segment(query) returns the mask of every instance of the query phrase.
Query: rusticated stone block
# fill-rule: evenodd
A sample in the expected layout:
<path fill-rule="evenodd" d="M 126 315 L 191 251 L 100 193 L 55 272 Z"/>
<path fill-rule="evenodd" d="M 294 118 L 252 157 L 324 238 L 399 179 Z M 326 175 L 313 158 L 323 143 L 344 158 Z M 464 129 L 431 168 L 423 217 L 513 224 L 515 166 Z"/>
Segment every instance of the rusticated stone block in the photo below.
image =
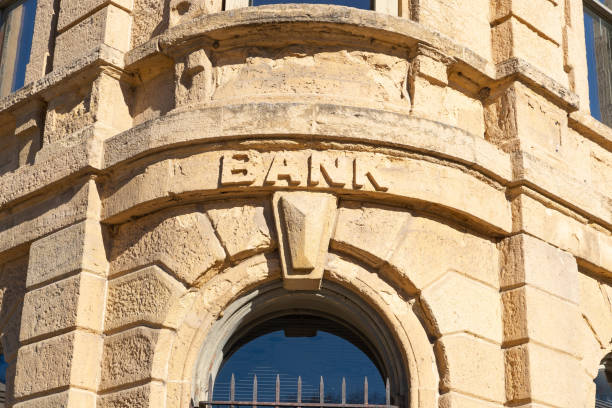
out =
<path fill-rule="evenodd" d="M 403 238 L 395 249 L 389 262 L 390 266 L 409 279 L 418 290 L 422 290 L 445 273 L 451 271 L 466 275 L 495 288 L 499 288 L 499 253 L 494 243 L 488 240 L 449 226 L 441 222 L 422 217 L 413 217 L 409 223 Z"/>
<path fill-rule="evenodd" d="M 28 267 L 27 286 L 31 287 L 79 270 L 85 270 L 105 277 L 108 270 L 108 264 L 102 238 L 100 223 L 92 219 L 88 219 L 82 222 L 59 231 L 33 243 L 30 250 L 30 261 Z"/>
<path fill-rule="evenodd" d="M 503 241 L 501 245 L 502 260 L 501 283 L 502 287 L 512 287 L 517 285 L 526 284 L 536 287 L 574 303 L 579 303 L 578 271 L 576 261 L 572 255 L 536 238 L 526 234 L 518 234 Z"/>
<path fill-rule="evenodd" d="M 107 337 L 104 342 L 104 347 L 100 388 L 104 390 L 118 386 L 140 382 L 154 377 L 153 368 L 156 348 L 162 348 L 157 341 L 168 341 L 168 336 L 161 330 L 142 327 L 138 327 Z"/>
<path fill-rule="evenodd" d="M 64 67 L 69 64 L 74 60 L 85 55 L 103 43 L 120 51 L 128 51 L 130 44 L 129 28 L 131 27 L 131 17 L 129 13 L 124 10 L 112 5 L 108 5 L 69 29 L 63 32 L 57 36 L 54 58 L 54 68 Z"/>
<path fill-rule="evenodd" d="M 432 322 L 438 336 L 463 331 L 492 341 L 501 344 L 502 340 L 502 327 L 501 304 L 498 291 L 455 273 L 450 273 L 437 282 L 430 286 L 421 293 L 421 300 L 429 317 L 428 321 Z"/>
<path fill-rule="evenodd" d="M 219 203 L 211 205 L 207 212 L 224 247 L 232 260 L 242 259 L 258 252 L 267 250 L 276 246 L 276 236 L 273 225 L 272 212 L 269 202 L 248 203 L 233 202 L 225 204 Z"/>
<path fill-rule="evenodd" d="M 533 343 L 528 343 L 505 350 L 506 370 L 506 388 L 507 398 L 509 402 L 531 399 L 542 402 L 548 406 L 567 407 L 585 406 L 580 403 L 584 396 L 580 390 L 586 382 L 577 380 L 577 375 L 582 372 L 579 360 L 567 354 L 555 351 Z"/>
<path fill-rule="evenodd" d="M 7 320 L 12 313 L 14 313 L 16 306 L 22 303 L 22 300 L 25 294 L 25 279 L 28 266 L 28 261 L 27 257 L 21 257 L 7 262 L 0 266 L 0 326 L 3 330 L 1 332 L 5 331 L 3 327 L 7 324 Z"/>
<path fill-rule="evenodd" d="M 441 378 L 441 389 L 454 391 L 479 397 L 487 400 L 501 403 L 505 402 L 504 389 L 504 356 L 500 346 L 491 343 L 466 334 L 446 336 L 436 342 L 434 348 L 438 361 Z"/>
<path fill-rule="evenodd" d="M 111 0 L 61 0 L 59 17 L 58 18 L 57 29 L 60 33 L 68 26 L 90 14 L 102 7 L 111 3 Z M 124 9 L 131 10 L 133 6 L 134 0 L 112 0 L 112 3 L 119 6 Z"/>
<path fill-rule="evenodd" d="M 78 327 L 98 332 L 102 331 L 103 301 L 105 294 L 105 279 L 88 273 L 82 273 L 26 293 L 24 302 L 20 335 L 20 340 L 24 341 L 61 330 Z"/>
<path fill-rule="evenodd" d="M 15 404 L 13 408 L 96 408 L 96 396 L 95 392 L 72 388 L 67 391 L 36 398 Z"/>
<path fill-rule="evenodd" d="M 159 406 L 164 406 L 165 400 L 165 387 L 162 383 L 152 382 L 145 385 L 128 389 L 113 393 L 108 394 L 98 397 L 98 408 L 122 408 L 126 407 L 133 408 L 149 408 Z"/>
<path fill-rule="evenodd" d="M 578 306 L 558 298 L 528 285 L 502 293 L 504 329 L 504 342 L 516 344 L 527 340 L 531 340 L 568 353 L 580 356 L 581 342 L 580 336 L 567 334 L 579 332 L 580 315 Z"/>
<path fill-rule="evenodd" d="M 563 10 L 562 3 L 556 1 L 546 0 L 494 0 L 491 4 L 491 22 L 514 16 L 528 23 L 531 27 L 560 46 L 562 42 L 562 32 L 564 21 L 562 14 Z"/>
<path fill-rule="evenodd" d="M 147 322 L 159 325 L 163 324 L 169 308 L 175 300 L 179 298 L 186 290 L 182 285 L 157 266 L 151 266 L 110 281 L 108 291 L 104 330 L 108 331 L 137 322 Z"/>
<path fill-rule="evenodd" d="M 369 263 L 375 266 L 380 266 L 389 256 L 396 242 L 405 232 L 406 225 L 411 216 L 407 211 L 390 207 L 348 202 L 341 205 L 338 211 L 338 216 L 336 230 L 332 238 L 332 247 L 364 259 Z"/>
<path fill-rule="evenodd" d="M 18 353 L 15 382 L 15 397 L 20 398 L 57 388 L 73 385 L 83 389 L 96 390 L 102 347 L 102 338 L 98 335 L 78 330 L 72 332 L 21 347 Z"/>
<path fill-rule="evenodd" d="M 218 267 L 225 258 L 225 251 L 216 237 L 215 232 L 207 216 L 201 213 L 187 210 L 174 210 L 154 214 L 130 223 L 124 224 L 114 238 L 111 254 L 111 273 L 115 273 L 136 268 L 140 266 L 158 262 L 169 268 L 179 280 L 191 284 L 199 277 L 212 268 Z"/>

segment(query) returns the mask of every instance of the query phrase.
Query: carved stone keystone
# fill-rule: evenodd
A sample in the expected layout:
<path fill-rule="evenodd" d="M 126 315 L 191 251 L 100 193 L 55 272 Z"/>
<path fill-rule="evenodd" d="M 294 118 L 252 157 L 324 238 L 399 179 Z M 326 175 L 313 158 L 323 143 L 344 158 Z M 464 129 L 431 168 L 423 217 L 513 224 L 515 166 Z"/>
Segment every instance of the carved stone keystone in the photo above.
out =
<path fill-rule="evenodd" d="M 279 247 L 283 276 L 284 287 L 288 290 L 319 290 L 323 273 L 323 269 L 336 216 L 337 200 L 335 196 L 325 193 L 297 192 L 278 192 L 273 195 L 273 204 L 275 220 L 279 241 Z"/>

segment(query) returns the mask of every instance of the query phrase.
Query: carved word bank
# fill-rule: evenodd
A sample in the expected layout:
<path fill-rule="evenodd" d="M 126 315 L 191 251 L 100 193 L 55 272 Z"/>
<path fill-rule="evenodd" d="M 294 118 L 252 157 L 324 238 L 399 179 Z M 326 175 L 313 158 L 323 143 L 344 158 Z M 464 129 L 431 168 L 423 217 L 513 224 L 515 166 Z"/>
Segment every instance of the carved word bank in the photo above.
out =
<path fill-rule="evenodd" d="M 265 186 L 320 187 L 359 189 L 384 192 L 389 189 L 388 183 L 382 176 L 377 164 L 371 160 L 319 152 L 313 152 L 308 154 L 280 152 L 275 154 L 265 154 L 250 152 L 236 152 L 223 155 L 221 159 L 221 185 L 226 186 L 240 186 L 261 185 Z"/>

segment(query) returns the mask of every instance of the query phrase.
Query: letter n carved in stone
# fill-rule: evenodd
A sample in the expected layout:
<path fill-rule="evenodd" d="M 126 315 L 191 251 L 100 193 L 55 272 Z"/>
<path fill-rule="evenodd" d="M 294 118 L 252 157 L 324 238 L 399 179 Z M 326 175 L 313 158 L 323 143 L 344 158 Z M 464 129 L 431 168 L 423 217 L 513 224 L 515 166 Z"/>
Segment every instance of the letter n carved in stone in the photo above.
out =
<path fill-rule="evenodd" d="M 288 290 L 319 290 L 321 283 L 325 261 L 336 215 L 337 201 L 335 196 L 325 193 L 297 192 L 276 192 L 273 197 L 273 204 L 276 226 L 279 239 L 279 247 L 283 276 L 283 285 Z"/>

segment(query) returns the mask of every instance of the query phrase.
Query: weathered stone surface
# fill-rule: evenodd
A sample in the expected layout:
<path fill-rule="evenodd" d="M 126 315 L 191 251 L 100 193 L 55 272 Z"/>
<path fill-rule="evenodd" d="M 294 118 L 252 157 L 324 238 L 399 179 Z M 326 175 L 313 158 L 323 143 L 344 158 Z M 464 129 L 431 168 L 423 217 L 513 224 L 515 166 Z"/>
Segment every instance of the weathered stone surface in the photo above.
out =
<path fill-rule="evenodd" d="M 125 407 L 136 408 L 149 408 L 163 405 L 165 401 L 165 388 L 161 383 L 151 382 L 149 384 L 113 393 L 103 395 L 98 397 L 98 403 L 97 407 L 102 408 L 121 408 Z"/>
<path fill-rule="evenodd" d="M 518 234 L 501 242 L 502 259 L 501 284 L 504 288 L 527 284 L 567 300 L 578 305 L 580 298 L 578 280 L 579 275 L 575 259 L 570 254 L 555 247 L 541 240 L 526 234 Z"/>
<path fill-rule="evenodd" d="M 276 245 L 276 236 L 272 218 L 272 211 L 269 201 L 264 202 L 246 203 L 237 202 L 219 203 L 212 204 L 207 212 L 224 247 L 232 260 L 242 259 L 261 251 L 269 250 Z"/>
<path fill-rule="evenodd" d="M 144 322 L 159 325 L 163 324 L 167 313 L 173 302 L 185 292 L 184 286 L 178 282 L 157 266 L 151 266 L 114 279 L 109 282 L 104 327 L 106 331 L 114 330 L 123 326 L 138 322 Z"/>
<path fill-rule="evenodd" d="M 18 257 L 20 258 L 10 260 L 3 264 L 0 264 L 0 327 L 5 326 L 10 315 L 15 311 L 18 306 L 22 304 L 25 293 L 25 281 L 28 262 L 28 257 Z"/>
<path fill-rule="evenodd" d="M 498 291 L 453 272 L 446 275 L 441 279 L 425 289 L 421 294 L 421 300 L 428 317 L 428 321 L 433 323 L 435 332 L 439 336 L 460 332 L 465 332 L 501 344 L 502 340 L 502 321 L 501 304 Z"/>
<path fill-rule="evenodd" d="M 111 3 L 111 0 L 79 0 L 61 0 L 60 11 L 58 19 L 57 28 L 61 33 L 69 25 L 71 25 L 88 15 L 93 13 L 103 6 Z M 133 6 L 133 0 L 113 0 L 112 3 L 124 9 L 131 11 Z"/>
<path fill-rule="evenodd" d="M 21 347 L 18 353 L 15 382 L 15 397 L 19 398 L 62 387 L 73 385 L 83 389 L 96 390 L 99 377 L 98 373 L 102 348 L 102 338 L 98 335 L 77 330 L 72 332 Z"/>
<path fill-rule="evenodd" d="M 516 344 L 530 340 L 574 355 L 580 359 L 581 340 L 580 336 L 567 334 L 578 332 L 581 318 L 579 309 L 577 305 L 558 298 L 528 285 L 502 293 L 504 325 L 504 342 Z"/>
<path fill-rule="evenodd" d="M 82 273 L 75 276 L 59 281 L 29 292 L 25 296 L 22 314 L 22 322 L 19 340 L 24 341 L 59 331 L 77 327 L 98 332 L 102 331 L 103 301 L 106 290 L 106 283 L 103 278 L 87 273 Z"/>
<path fill-rule="evenodd" d="M 102 362 L 102 370 L 100 388 L 104 390 L 118 386 L 136 383 L 152 378 L 156 347 L 159 347 L 158 340 L 163 339 L 163 330 L 152 329 L 143 327 L 138 327 L 105 338 Z"/>
<path fill-rule="evenodd" d="M 401 274 L 400 275 L 411 282 L 415 289 L 422 290 L 445 273 L 452 271 L 465 275 L 495 288 L 499 288 L 499 255 L 494 243 L 465 231 L 457 229 L 438 221 L 423 217 L 413 217 L 406 228 L 404 237 L 400 240 L 389 261 L 390 266 Z"/>
<path fill-rule="evenodd" d="M 504 357 L 503 352 L 499 346 L 466 334 L 446 336 L 436 342 L 435 349 L 441 376 L 441 389 L 453 391 L 476 396 L 487 400 L 501 403 L 505 402 L 504 383 Z M 483 372 L 490 373 L 484 377 Z"/>
<path fill-rule="evenodd" d="M 14 405 L 15 408 L 96 408 L 96 396 L 95 392 L 72 388 L 67 391 L 57 393 L 21 402 Z"/>
<path fill-rule="evenodd" d="M 85 55 L 90 51 L 102 44 L 104 44 L 121 51 L 128 51 L 130 43 L 129 27 L 131 26 L 131 17 L 128 12 L 113 5 L 108 5 L 67 30 L 58 35 L 56 39 L 56 49 L 53 62 L 55 67 L 61 67 L 66 66 L 75 60 Z"/>
<path fill-rule="evenodd" d="M 82 222 L 57 232 L 33 243 L 30 250 L 30 260 L 28 266 L 27 283 L 28 287 L 41 284 L 76 271 L 83 270 L 105 276 L 108 270 L 108 264 L 105 249 L 103 245 L 102 232 L 99 222 L 93 219 L 88 219 Z"/>
<path fill-rule="evenodd" d="M 499 408 L 503 406 L 502 404 L 497 404 L 487 401 L 479 399 L 453 392 L 449 392 L 440 396 L 439 403 L 439 408 Z"/>
<path fill-rule="evenodd" d="M 225 252 L 215 235 L 211 222 L 205 214 L 188 209 L 182 210 L 161 212 L 124 225 L 119 230 L 113 241 L 110 259 L 110 266 L 112 274 L 153 263 L 159 263 L 170 269 L 179 280 L 192 284 L 196 280 L 212 268 L 218 267 L 225 258 Z"/>
<path fill-rule="evenodd" d="M 336 229 L 331 244 L 333 248 L 362 258 L 373 265 L 379 266 L 389 258 L 397 240 L 401 238 L 408 227 L 408 223 L 411 216 L 409 212 L 394 208 L 365 204 L 347 202 L 340 205 Z"/>
<path fill-rule="evenodd" d="M 527 398 L 531 398 L 544 404 L 561 407 L 570 407 L 581 406 L 580 402 L 583 398 L 581 390 L 587 382 L 576 382 L 576 376 L 581 371 L 579 359 L 547 348 L 533 343 L 528 343 L 505 350 L 506 368 L 506 390 L 508 401 L 519 401 Z M 566 392 L 571 388 L 574 392 Z"/>
<path fill-rule="evenodd" d="M 589 324 L 595 333 L 600 343 L 603 347 L 608 347 L 612 342 L 612 307 L 605 288 L 606 284 L 602 284 L 596 280 L 583 274 L 579 274 L 580 304 L 580 309 Z"/>

